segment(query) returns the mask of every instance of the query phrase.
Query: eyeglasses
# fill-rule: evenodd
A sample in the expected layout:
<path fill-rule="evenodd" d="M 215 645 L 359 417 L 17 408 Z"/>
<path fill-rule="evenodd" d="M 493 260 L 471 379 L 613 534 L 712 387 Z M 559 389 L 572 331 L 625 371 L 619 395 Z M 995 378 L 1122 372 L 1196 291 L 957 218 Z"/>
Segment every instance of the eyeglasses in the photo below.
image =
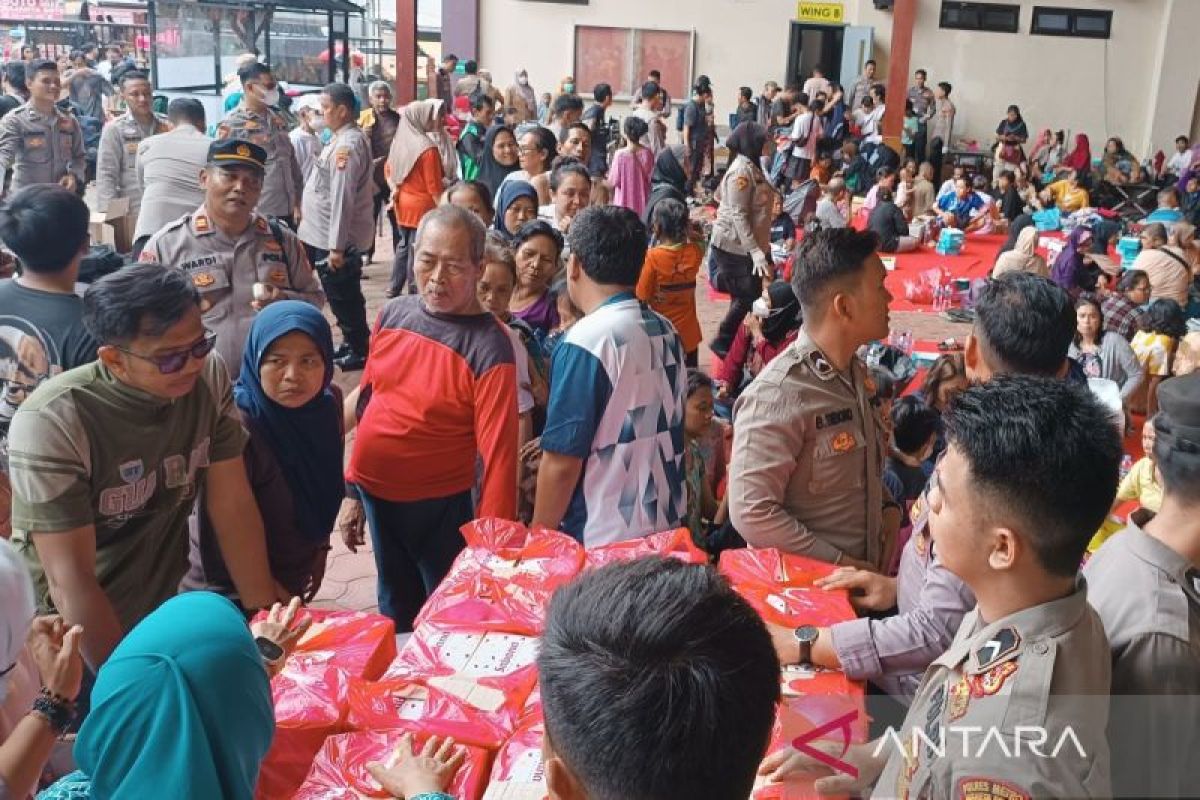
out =
<path fill-rule="evenodd" d="M 531 154 L 535 153 L 542 152 L 541 148 L 537 146 L 518 146 L 518 151 L 523 154 Z"/>
<path fill-rule="evenodd" d="M 206 331 L 203 339 L 186 349 L 172 353 L 149 356 L 137 353 L 123 347 L 115 346 L 119 351 L 154 364 L 162 375 L 173 374 L 182 370 L 187 364 L 190 359 L 202 360 L 214 349 L 217 336 L 216 332 Z"/>

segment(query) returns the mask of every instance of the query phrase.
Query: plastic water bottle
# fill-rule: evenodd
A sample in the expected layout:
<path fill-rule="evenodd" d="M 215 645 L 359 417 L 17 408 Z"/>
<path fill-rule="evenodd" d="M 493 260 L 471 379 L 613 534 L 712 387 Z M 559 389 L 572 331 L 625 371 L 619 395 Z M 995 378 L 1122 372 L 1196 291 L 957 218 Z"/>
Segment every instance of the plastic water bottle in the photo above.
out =
<path fill-rule="evenodd" d="M 1127 476 L 1132 469 L 1134 463 L 1131 455 L 1125 453 L 1120 463 L 1120 476 L 1122 480 Z"/>

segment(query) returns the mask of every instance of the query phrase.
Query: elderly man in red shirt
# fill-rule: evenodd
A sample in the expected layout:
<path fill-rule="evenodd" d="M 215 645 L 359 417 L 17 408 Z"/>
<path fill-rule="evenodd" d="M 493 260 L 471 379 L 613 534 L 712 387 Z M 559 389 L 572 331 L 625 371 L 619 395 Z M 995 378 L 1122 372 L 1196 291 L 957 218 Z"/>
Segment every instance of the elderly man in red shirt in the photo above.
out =
<path fill-rule="evenodd" d="M 369 520 L 377 569 L 380 612 L 394 618 L 398 631 L 410 631 L 419 610 L 465 544 L 458 528 L 475 516 L 515 517 L 518 434 L 516 366 L 511 340 L 495 317 L 480 306 L 476 292 L 484 254 L 485 228 L 473 213 L 455 206 L 441 206 L 425 215 L 416 233 L 414 272 L 420 294 L 395 298 L 383 308 L 371 339 L 370 352 L 360 386 L 347 401 L 357 411 L 358 431 L 347 471 L 347 480 L 356 487 L 362 501 L 348 499 L 338 524 L 351 550 L 363 542 L 363 522 Z M 482 462 L 478 510 L 471 502 L 478 456 Z"/>

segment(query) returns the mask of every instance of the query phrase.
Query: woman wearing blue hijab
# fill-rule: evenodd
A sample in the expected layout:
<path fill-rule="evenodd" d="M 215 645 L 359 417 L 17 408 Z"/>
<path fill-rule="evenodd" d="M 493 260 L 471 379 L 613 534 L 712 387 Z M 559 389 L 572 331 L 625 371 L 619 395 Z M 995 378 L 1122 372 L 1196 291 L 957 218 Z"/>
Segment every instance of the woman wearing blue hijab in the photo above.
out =
<path fill-rule="evenodd" d="M 272 698 L 264 661 L 240 611 L 229 600 L 205 591 L 174 596 L 142 621 L 121 642 L 98 673 L 91 697 L 91 710 L 79 732 L 73 752 L 79 769 L 39 795 L 39 800 L 170 798 L 177 800 L 252 800 L 261 763 L 271 744 L 275 726 Z"/>
<path fill-rule="evenodd" d="M 343 478 L 343 433 L 340 391 L 333 384 L 333 347 L 330 327 L 320 312 L 308 303 L 288 300 L 271 303 L 256 318 L 249 332 L 234 396 L 242 423 L 251 436 L 244 455 L 248 476 L 265 524 L 268 555 L 273 578 L 291 593 L 309 599 L 316 594 L 324 574 L 330 535 L 345 492 Z M 202 501 L 192 525 L 189 572 L 182 582 L 183 589 L 209 589 L 236 600 L 235 591 Z"/>
<path fill-rule="evenodd" d="M 536 189 L 526 181 L 516 180 L 503 183 L 498 191 L 494 228 L 506 241 L 510 241 L 522 225 L 537 218 L 538 212 L 538 197 Z"/>

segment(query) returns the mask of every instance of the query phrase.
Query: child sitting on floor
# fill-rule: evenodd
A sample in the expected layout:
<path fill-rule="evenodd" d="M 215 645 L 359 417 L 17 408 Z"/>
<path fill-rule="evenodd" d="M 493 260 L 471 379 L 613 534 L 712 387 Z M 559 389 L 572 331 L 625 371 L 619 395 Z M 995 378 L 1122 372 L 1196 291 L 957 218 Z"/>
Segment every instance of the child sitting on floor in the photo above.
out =
<path fill-rule="evenodd" d="M 781 352 L 796 339 L 802 321 L 799 303 L 790 284 L 777 280 L 772 283 L 755 302 L 751 313 L 741 325 L 726 356 L 722 361 L 716 375 L 720 402 L 729 404 L 740 394 L 744 385 Z"/>
<path fill-rule="evenodd" d="M 637 298 L 669 320 L 676 327 L 685 355 L 685 364 L 691 368 L 698 367 L 698 348 L 702 335 L 696 304 L 696 278 L 704 258 L 704 252 L 700 246 L 690 241 L 689 234 L 690 223 L 686 204 L 668 197 L 656 204 L 653 213 L 653 232 L 656 246 L 648 250 L 636 289 Z"/>
<path fill-rule="evenodd" d="M 1114 504 L 1114 509 L 1121 503 L 1136 500 L 1141 507 L 1130 514 L 1130 519 L 1141 526 L 1150 520 L 1160 510 L 1163 499 L 1163 490 L 1161 478 L 1153 454 L 1156 437 L 1153 418 L 1148 418 L 1143 426 L 1141 444 L 1145 455 L 1135 463 L 1129 472 L 1120 483 Z"/>

